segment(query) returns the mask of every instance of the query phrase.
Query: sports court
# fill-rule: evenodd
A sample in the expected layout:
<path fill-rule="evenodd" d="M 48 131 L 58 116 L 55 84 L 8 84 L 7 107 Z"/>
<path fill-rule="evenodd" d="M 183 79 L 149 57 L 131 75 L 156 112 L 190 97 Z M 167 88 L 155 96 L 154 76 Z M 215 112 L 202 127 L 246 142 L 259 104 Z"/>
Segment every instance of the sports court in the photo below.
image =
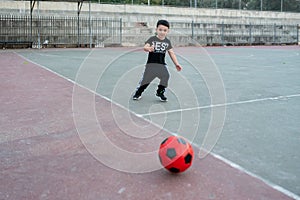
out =
<path fill-rule="evenodd" d="M 184 71 L 178 73 L 168 59 L 171 76 L 167 95 L 169 102 L 159 102 L 155 97 L 157 80 L 150 85 L 140 101 L 132 101 L 131 97 L 141 76 L 147 55 L 139 48 L 58 49 L 24 50 L 4 50 L 0 51 L 1 79 L 1 129 L 0 140 L 1 174 L 0 199 L 251 199 L 300 199 L 300 137 L 299 133 L 300 127 L 300 46 L 248 46 L 244 47 L 186 47 L 174 48 Z M 161 168 L 158 162 L 157 151 L 162 140 L 171 134 L 177 134 L 188 138 L 194 145 L 195 156 L 192 167 L 182 174 L 174 175 Z"/>

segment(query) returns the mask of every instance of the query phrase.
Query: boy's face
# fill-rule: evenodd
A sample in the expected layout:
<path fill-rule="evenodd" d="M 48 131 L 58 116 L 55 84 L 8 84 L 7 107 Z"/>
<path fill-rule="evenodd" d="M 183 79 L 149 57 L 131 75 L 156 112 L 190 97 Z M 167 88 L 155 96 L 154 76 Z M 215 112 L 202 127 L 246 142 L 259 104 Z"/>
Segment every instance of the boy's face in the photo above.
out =
<path fill-rule="evenodd" d="M 164 39 L 169 31 L 169 28 L 168 27 L 163 25 L 159 25 L 156 29 L 157 35 L 158 37 L 163 39 L 163 37 Z"/>

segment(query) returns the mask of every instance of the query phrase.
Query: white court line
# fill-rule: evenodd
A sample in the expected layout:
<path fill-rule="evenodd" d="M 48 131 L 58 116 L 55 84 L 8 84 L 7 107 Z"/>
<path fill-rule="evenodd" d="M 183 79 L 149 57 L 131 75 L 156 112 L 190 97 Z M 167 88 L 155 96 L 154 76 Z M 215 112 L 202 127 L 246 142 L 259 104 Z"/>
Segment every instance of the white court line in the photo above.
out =
<path fill-rule="evenodd" d="M 143 117 L 155 115 L 166 114 L 179 112 L 196 110 L 205 109 L 209 108 L 226 106 L 237 105 L 250 103 L 266 101 L 273 100 L 278 100 L 290 98 L 296 97 L 300 97 L 300 94 L 294 94 L 292 95 L 280 96 L 263 98 L 259 99 L 255 99 L 242 101 L 232 102 L 228 103 L 211 105 L 203 106 L 188 108 L 178 109 L 165 111 L 159 112 L 148 113 L 142 114 L 137 114 L 141 117 Z"/>
<path fill-rule="evenodd" d="M 262 181 L 263 182 L 267 185 L 275 190 L 280 192 L 287 196 L 296 200 L 300 200 L 300 196 L 297 195 L 290 191 L 263 178 L 251 172 L 229 160 L 219 155 L 210 152 L 211 155 L 225 163 L 230 166 L 242 172 L 247 174 L 252 177 Z M 127 111 L 133 114 L 138 117 L 140 117 L 149 122 L 155 126 L 162 128 L 166 132 L 171 134 L 172 133 L 164 128 L 163 128 L 149 120 L 138 114 L 132 111 L 120 104 L 113 101 L 113 100 L 106 97 L 76 82 L 52 70 L 25 57 L 21 55 L 16 52 L 13 52 L 16 54 L 26 60 L 58 76 L 70 82 L 75 85 L 77 85 L 86 90 L 98 96 Z M 282 96 L 267 98 L 262 99 L 252 100 L 242 102 L 235 102 L 231 103 L 232 105 L 245 103 L 261 101 L 268 100 L 275 100 L 281 98 L 295 97 L 299 97 L 300 95 L 300 94 L 297 94 L 293 95 L 289 95 L 284 97 Z M 225 104 L 219 104 L 215 105 L 205 106 L 203 108 L 208 107 L 206 108 L 221 106 L 225 106 Z M 90 55 L 88 53 L 87 57 Z M 198 144 L 196 146 L 199 148 Z M 193 145 L 195 145 L 194 142 Z M 201 107 L 197 108 L 198 109 Z"/>
<path fill-rule="evenodd" d="M 288 190 L 269 181 L 253 173 L 242 167 L 227 159 L 223 157 L 212 152 L 210 152 L 211 155 L 216 158 L 220 160 L 234 168 L 247 174 L 250 176 L 262 181 L 263 182 L 267 185 L 276 190 L 296 200 L 300 200 L 300 196 L 299 196 Z"/>

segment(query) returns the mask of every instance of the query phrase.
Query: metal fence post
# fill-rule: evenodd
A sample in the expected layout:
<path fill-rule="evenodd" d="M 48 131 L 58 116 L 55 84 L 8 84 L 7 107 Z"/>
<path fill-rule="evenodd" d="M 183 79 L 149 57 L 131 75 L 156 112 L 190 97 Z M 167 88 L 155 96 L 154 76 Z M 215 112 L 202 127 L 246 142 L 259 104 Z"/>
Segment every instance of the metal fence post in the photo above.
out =
<path fill-rule="evenodd" d="M 81 46 L 80 45 L 80 29 L 79 16 L 79 12 L 78 10 L 77 19 L 77 39 L 78 39 L 77 43 L 77 47 Z"/>
<path fill-rule="evenodd" d="M 192 39 L 194 39 L 194 20 L 192 20 L 192 25 L 191 23 L 192 28 L 191 26 L 192 30 Z"/>
<path fill-rule="evenodd" d="M 32 29 L 33 25 L 32 26 L 33 23 L 33 15 L 32 17 L 33 10 L 35 3 L 35 1 L 30 0 L 30 41 L 33 42 L 33 27 Z"/>
<path fill-rule="evenodd" d="M 91 21 L 91 0 L 89 0 L 89 41 L 90 45 L 89 43 L 89 48 L 92 48 L 92 36 Z"/>
<path fill-rule="evenodd" d="M 299 36 L 299 31 L 300 25 L 299 24 L 296 25 L 297 27 L 296 26 L 297 30 L 297 37 L 296 35 L 297 39 L 297 44 L 300 45 Z"/>
<path fill-rule="evenodd" d="M 224 47 L 224 22 L 222 22 L 221 33 L 221 42 Z"/>
<path fill-rule="evenodd" d="M 42 48 L 41 47 L 41 24 L 40 11 L 40 7 L 39 0 L 37 2 L 37 8 L 38 14 L 37 19 L 38 17 L 37 26 L 38 40 L 38 49 Z"/>
<path fill-rule="evenodd" d="M 273 39 L 273 43 L 276 44 L 276 23 L 274 23 L 274 28 Z"/>
<path fill-rule="evenodd" d="M 120 29 L 120 33 L 119 31 L 120 35 L 120 45 L 122 45 L 122 18 L 120 18 L 120 27 L 119 25 Z"/>
<path fill-rule="evenodd" d="M 249 35 L 250 39 L 249 40 L 251 46 L 252 44 L 252 26 L 250 22 L 249 27 Z"/>
<path fill-rule="evenodd" d="M 77 29 L 78 27 L 77 31 L 79 32 L 77 32 L 78 36 L 77 34 L 78 39 L 78 43 L 77 46 L 80 47 L 80 13 L 83 2 L 78 2 L 77 11 Z"/>

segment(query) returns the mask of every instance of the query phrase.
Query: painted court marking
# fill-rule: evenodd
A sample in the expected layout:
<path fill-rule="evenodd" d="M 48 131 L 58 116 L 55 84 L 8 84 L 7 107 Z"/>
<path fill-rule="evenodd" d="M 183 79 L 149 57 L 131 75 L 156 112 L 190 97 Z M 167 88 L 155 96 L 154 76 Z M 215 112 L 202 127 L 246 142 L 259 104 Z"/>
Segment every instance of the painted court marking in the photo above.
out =
<path fill-rule="evenodd" d="M 120 104 L 86 87 L 52 70 L 25 57 L 21 55 L 15 51 L 12 51 L 17 55 L 30 62 L 68 81 L 75 85 L 87 90 L 97 96 L 98 96 L 127 111 L 138 117 L 142 118 L 157 127 L 161 128 L 169 133 L 169 131 L 163 128 L 149 120 L 143 117 L 148 116 L 168 113 L 172 113 L 199 109 L 203 109 L 215 107 L 235 105 L 250 103 L 265 101 L 285 99 L 287 98 L 300 97 L 300 94 L 296 94 L 284 96 L 269 97 L 267 98 L 248 100 L 244 101 L 234 102 L 223 104 L 210 105 L 191 108 L 173 110 L 162 112 L 148 113 L 142 114 L 138 114 L 132 111 Z M 300 196 L 297 195 L 292 192 L 265 179 L 249 171 L 237 164 L 221 156 L 214 153 L 210 152 L 211 155 L 225 163 L 230 166 L 240 171 L 245 173 L 254 178 L 260 180 L 270 187 L 286 195 L 287 196 L 297 200 L 300 200 Z M 196 145 L 197 149 L 200 147 Z M 86 58 L 90 55 L 91 51 Z"/>
<path fill-rule="evenodd" d="M 179 109 L 171 110 L 160 112 L 147 113 L 143 114 L 138 114 L 138 116 L 144 117 L 149 116 L 156 115 L 173 113 L 187 111 L 197 110 L 210 108 L 217 107 L 228 106 L 244 104 L 251 103 L 266 101 L 282 100 L 290 98 L 299 97 L 300 97 L 300 94 L 294 94 L 292 95 L 281 96 L 269 97 L 265 98 L 248 100 L 242 101 L 233 102 L 229 103 L 212 105 L 202 106 L 190 108 Z"/>
<path fill-rule="evenodd" d="M 299 196 L 288 190 L 269 181 L 253 173 L 242 167 L 227 159 L 223 157 L 212 152 L 210 152 L 211 155 L 229 165 L 234 168 L 247 174 L 250 176 L 262 181 L 269 186 L 275 190 L 276 190 L 296 200 L 300 200 L 300 196 Z"/>

